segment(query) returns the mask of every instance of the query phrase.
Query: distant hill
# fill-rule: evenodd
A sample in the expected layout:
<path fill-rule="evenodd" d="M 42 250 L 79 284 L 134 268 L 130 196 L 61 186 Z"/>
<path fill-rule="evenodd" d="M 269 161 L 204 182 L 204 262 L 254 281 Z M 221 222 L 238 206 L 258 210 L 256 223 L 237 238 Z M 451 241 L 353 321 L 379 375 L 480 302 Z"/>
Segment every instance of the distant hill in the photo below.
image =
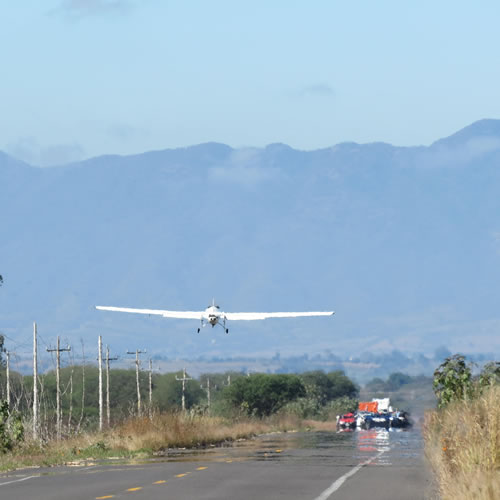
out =
<path fill-rule="evenodd" d="M 381 352 L 394 350 L 431 352 L 441 344 L 453 351 L 500 353 L 500 287 L 500 120 L 482 120 L 428 147 L 396 147 L 382 143 L 366 144 L 346 143 L 315 151 L 297 151 L 284 144 L 238 149 L 215 143 L 127 156 L 108 155 L 54 168 L 35 168 L 0 152 L 0 273 L 5 279 L 0 291 L 0 330 L 22 345 L 29 344 L 32 320 L 38 320 L 40 333 L 47 343 L 59 333 L 79 349 L 80 338 L 93 345 L 98 334 L 117 351 L 139 347 L 173 356 L 322 352 L 327 349 L 341 353 Z M 197 323 L 94 311 L 94 304 L 150 308 L 203 309 L 214 296 L 225 311 L 336 309 L 335 317 L 231 324 L 228 337 L 218 328 L 196 334 Z"/>

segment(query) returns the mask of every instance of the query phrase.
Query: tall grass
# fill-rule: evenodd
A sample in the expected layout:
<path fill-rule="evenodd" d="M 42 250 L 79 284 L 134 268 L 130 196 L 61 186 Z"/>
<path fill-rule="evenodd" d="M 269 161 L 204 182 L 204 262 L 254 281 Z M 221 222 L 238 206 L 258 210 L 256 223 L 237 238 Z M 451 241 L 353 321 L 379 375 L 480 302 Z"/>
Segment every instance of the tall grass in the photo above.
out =
<path fill-rule="evenodd" d="M 84 459 L 96 459 L 110 457 L 133 457 L 138 453 L 146 456 L 172 448 L 199 448 L 243 439 L 273 431 L 286 431 L 299 428 L 302 423 L 300 419 L 289 415 L 276 415 L 262 419 L 246 417 L 239 417 L 232 420 L 206 415 L 191 415 L 186 412 L 155 414 L 152 419 L 132 417 L 102 432 L 85 431 L 61 440 L 49 439 L 41 443 L 28 436 L 25 442 L 12 452 L 0 456 L 0 470 L 5 470 L 34 465 L 50 465 L 74 462 Z"/>
<path fill-rule="evenodd" d="M 270 429 L 270 424 L 264 421 L 247 419 L 231 422 L 222 418 L 203 415 L 190 416 L 189 414 L 177 413 L 168 413 L 154 416 L 152 420 L 148 418 L 132 418 L 117 426 L 103 436 L 104 440 L 113 449 L 132 451 L 144 450 L 157 451 L 169 448 L 182 448 L 201 447 L 226 441 L 231 441 L 265 432 Z"/>
<path fill-rule="evenodd" d="M 442 409 L 427 414 L 424 429 L 424 434 L 426 454 L 435 470 L 439 484 L 440 495 L 443 500 L 500 500 L 500 386 L 492 386 L 483 392 L 483 394 L 471 400 L 455 402 Z"/>

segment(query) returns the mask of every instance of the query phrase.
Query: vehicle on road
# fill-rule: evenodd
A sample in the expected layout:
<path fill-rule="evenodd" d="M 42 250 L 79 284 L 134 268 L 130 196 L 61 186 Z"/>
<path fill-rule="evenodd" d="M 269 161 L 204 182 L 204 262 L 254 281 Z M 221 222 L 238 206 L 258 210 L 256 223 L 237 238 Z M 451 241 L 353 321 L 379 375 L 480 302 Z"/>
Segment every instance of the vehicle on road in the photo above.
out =
<path fill-rule="evenodd" d="M 359 402 L 358 409 L 355 415 L 356 427 L 362 429 L 370 429 L 376 427 L 386 428 L 387 429 L 392 427 L 397 428 L 407 427 L 411 425 L 410 417 L 408 412 L 395 409 L 391 407 L 389 398 L 385 398 L 379 399 L 375 398 L 369 402 Z"/>
<path fill-rule="evenodd" d="M 340 429 L 354 429 L 356 426 L 356 421 L 354 413 L 346 413 L 346 414 L 339 416 L 337 420 L 337 428 Z"/>

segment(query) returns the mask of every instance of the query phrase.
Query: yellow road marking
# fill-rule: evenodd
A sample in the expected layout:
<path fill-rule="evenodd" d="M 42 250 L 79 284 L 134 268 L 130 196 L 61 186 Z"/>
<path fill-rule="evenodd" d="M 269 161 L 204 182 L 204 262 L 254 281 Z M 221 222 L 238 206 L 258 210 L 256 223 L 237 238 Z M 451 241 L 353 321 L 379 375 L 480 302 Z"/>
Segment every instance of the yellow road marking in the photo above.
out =
<path fill-rule="evenodd" d="M 280 453 L 283 451 L 280 449 L 276 449 L 275 451 L 276 453 Z"/>
<path fill-rule="evenodd" d="M 153 483 L 154 484 L 161 484 L 166 483 L 166 480 L 160 480 Z"/>
<path fill-rule="evenodd" d="M 189 474 L 190 473 L 181 473 L 183 474 L 178 474 L 174 477 L 181 478 Z"/>
<path fill-rule="evenodd" d="M 106 495 L 108 496 L 104 496 L 96 497 L 96 500 L 103 500 L 111 498 L 113 498 L 114 495 Z"/>
<path fill-rule="evenodd" d="M 226 460 L 226 463 L 232 463 L 232 460 Z"/>
<path fill-rule="evenodd" d="M 200 467 L 199 467 L 195 470 L 199 470 L 199 471 L 207 469 L 207 467 L 202 466 Z"/>
<path fill-rule="evenodd" d="M 137 487 L 133 488 L 130 488 L 125 491 L 131 492 L 134 492 L 142 489 L 142 487 Z"/>

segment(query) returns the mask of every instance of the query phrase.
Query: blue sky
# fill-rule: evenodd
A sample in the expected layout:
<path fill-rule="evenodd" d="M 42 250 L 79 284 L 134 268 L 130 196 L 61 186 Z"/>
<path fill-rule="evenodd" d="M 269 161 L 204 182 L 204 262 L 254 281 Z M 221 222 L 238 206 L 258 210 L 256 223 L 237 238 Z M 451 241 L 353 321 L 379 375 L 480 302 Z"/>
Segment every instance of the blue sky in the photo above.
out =
<path fill-rule="evenodd" d="M 414 2 L 388 1 L 283 1 L 53 0 L 4 1 L 0 2 L 0 52 L 2 68 L 0 82 L 0 149 L 37 164 L 53 164 L 106 153 L 128 154 L 211 141 L 223 142 L 234 147 L 261 146 L 277 141 L 308 150 L 348 141 L 364 142 L 383 141 L 398 145 L 428 144 L 482 118 L 500 118 L 500 57 L 500 3 L 494 1 L 470 2 L 466 1 Z"/>

